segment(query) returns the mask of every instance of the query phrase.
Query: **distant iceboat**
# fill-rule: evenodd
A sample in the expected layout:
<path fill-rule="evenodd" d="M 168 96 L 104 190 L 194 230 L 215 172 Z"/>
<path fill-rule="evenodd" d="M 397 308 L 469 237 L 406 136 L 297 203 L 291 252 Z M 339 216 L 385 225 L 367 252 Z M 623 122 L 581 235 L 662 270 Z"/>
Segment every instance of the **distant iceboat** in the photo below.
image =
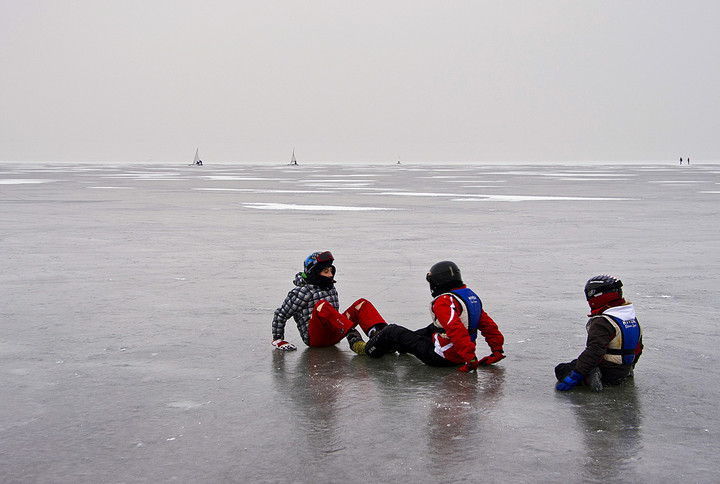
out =
<path fill-rule="evenodd" d="M 202 160 L 199 157 L 199 147 L 196 151 L 193 163 L 189 166 L 197 165 L 198 166 L 202 166 L 203 164 Z"/>
<path fill-rule="evenodd" d="M 294 149 L 293 150 L 291 160 L 289 164 L 290 165 L 292 165 L 297 166 L 298 164 L 295 156 Z"/>

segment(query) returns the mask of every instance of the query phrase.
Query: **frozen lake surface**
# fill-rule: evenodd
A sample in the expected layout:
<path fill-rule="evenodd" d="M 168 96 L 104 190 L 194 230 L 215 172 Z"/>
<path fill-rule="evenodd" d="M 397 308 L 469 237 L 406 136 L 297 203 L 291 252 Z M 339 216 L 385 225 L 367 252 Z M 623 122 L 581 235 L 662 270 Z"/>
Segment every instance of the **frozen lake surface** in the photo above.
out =
<path fill-rule="evenodd" d="M 717 482 L 720 471 L 720 370 L 718 363 L 720 165 L 554 165 L 222 166 L 0 164 L 0 251 L 0 372 L 3 396 L 0 408 L 0 481 L 4 483 L 189 482 L 429 482 Z M 285 335 L 300 350 L 281 354 L 270 345 L 272 313 L 292 287 L 291 281 L 309 252 L 331 249 L 335 257 L 342 310 L 358 297 L 368 297 L 388 320 L 414 329 L 429 324 L 427 270 L 437 260 L 453 259 L 505 336 L 506 360 L 472 374 L 426 367 L 408 354 L 373 360 L 352 353 L 345 341 L 333 348 L 307 349 L 290 321 Z M 643 326 L 645 349 L 632 382 L 594 394 L 583 388 L 563 394 L 554 390 L 553 366 L 576 357 L 585 345 L 584 281 L 600 272 L 619 276 Z M 490 353 L 481 342 L 478 356 Z"/>

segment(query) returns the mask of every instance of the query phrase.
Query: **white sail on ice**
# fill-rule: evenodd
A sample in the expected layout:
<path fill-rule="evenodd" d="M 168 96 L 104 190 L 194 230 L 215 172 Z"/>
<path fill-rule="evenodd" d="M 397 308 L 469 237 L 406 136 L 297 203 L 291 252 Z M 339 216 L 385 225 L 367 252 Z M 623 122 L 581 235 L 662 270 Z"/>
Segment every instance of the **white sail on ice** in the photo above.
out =
<path fill-rule="evenodd" d="M 199 148 L 197 148 L 196 151 L 193 163 L 193 165 L 201 165 L 203 164 L 199 157 Z"/>

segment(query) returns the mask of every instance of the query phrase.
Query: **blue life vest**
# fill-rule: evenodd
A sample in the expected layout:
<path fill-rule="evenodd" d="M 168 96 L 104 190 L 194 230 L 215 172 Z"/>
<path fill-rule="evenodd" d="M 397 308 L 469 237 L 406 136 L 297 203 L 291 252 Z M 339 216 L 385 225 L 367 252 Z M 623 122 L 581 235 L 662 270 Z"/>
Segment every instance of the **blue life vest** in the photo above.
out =
<path fill-rule="evenodd" d="M 620 348 L 610 348 L 606 351 L 608 355 L 620 355 L 622 359 L 622 364 L 627 365 L 631 365 L 634 361 L 636 352 L 642 333 L 640 325 L 637 319 L 634 315 L 634 309 L 628 316 L 634 316 L 627 319 L 614 315 L 611 310 L 606 310 L 603 315 L 612 319 L 616 324 L 620 331 Z M 612 343 L 617 339 L 618 335 L 615 336 Z"/>
<path fill-rule="evenodd" d="M 482 312 L 482 304 L 478 295 L 468 288 L 463 288 L 459 289 L 454 289 L 449 292 L 459 298 L 462 302 L 464 307 L 467 311 L 468 331 L 472 342 L 475 342 L 477 337 L 477 332 Z"/>

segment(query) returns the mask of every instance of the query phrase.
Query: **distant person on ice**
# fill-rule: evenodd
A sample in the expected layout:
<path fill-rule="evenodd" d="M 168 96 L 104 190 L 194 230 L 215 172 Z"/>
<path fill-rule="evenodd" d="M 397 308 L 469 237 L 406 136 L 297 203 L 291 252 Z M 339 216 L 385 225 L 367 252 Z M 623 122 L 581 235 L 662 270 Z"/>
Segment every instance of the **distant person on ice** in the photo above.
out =
<path fill-rule="evenodd" d="M 343 314 L 339 313 L 339 298 L 337 290 L 334 286 L 336 269 L 331 251 L 313 252 L 304 262 L 304 271 L 297 273 L 293 282 L 296 287 L 291 290 L 280 307 L 275 311 L 272 324 L 273 346 L 280 350 L 297 350 L 296 346 L 285 340 L 285 326 L 288 319 L 294 318 L 303 341 L 309 347 L 322 347 L 334 345 L 339 342 L 351 332 L 358 334 L 354 329 L 358 324 L 366 334 L 371 335 L 380 327 L 384 327 L 386 323 L 372 304 L 365 299 L 357 299 Z"/>
<path fill-rule="evenodd" d="M 450 261 L 441 261 L 432 266 L 426 277 L 434 298 L 430 306 L 433 323 L 424 328 L 413 331 L 398 325 L 391 324 L 378 331 L 364 344 L 360 341 L 353 341 L 354 335 L 349 336 L 348 340 L 355 352 L 377 358 L 395 351 L 410 353 L 429 366 L 442 367 L 460 366 L 459 371 L 468 372 L 497 362 L 504 358 L 503 350 L 504 338 L 492 318 L 484 311 L 480 298 L 463 283 L 458 265 Z M 491 349 L 491 354 L 479 360 L 476 355 L 476 338 L 479 331 Z"/>
<path fill-rule="evenodd" d="M 642 352 L 642 331 L 632 304 L 623 298 L 622 282 L 614 277 L 607 275 L 598 275 L 587 281 L 584 291 L 591 310 L 590 318 L 586 325 L 588 336 L 585 350 L 574 361 L 559 364 L 555 369 L 558 390 L 566 391 L 582 384 L 589 385 L 593 391 L 600 391 L 606 386 L 619 384 L 627 377 L 632 377 L 634 368 Z"/>

